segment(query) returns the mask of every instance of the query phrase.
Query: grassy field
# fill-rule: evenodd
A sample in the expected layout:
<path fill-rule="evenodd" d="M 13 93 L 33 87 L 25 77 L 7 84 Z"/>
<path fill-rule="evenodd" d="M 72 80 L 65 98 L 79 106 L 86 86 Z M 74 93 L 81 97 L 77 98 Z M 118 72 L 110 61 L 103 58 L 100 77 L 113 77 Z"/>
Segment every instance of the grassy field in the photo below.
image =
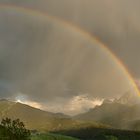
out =
<path fill-rule="evenodd" d="M 80 140 L 78 139 L 66 136 L 59 135 L 51 134 L 42 134 L 38 135 L 32 136 L 31 140 Z"/>

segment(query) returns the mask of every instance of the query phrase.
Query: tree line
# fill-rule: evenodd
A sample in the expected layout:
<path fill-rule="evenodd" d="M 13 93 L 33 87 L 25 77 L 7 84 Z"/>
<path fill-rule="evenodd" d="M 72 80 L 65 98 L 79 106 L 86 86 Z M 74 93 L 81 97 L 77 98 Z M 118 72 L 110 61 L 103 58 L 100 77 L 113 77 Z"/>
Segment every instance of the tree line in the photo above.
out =
<path fill-rule="evenodd" d="M 30 130 L 26 129 L 24 123 L 22 122 L 18 119 L 12 120 L 9 118 L 5 118 L 1 120 L 0 127 L 0 140 L 30 140 L 31 134 Z"/>

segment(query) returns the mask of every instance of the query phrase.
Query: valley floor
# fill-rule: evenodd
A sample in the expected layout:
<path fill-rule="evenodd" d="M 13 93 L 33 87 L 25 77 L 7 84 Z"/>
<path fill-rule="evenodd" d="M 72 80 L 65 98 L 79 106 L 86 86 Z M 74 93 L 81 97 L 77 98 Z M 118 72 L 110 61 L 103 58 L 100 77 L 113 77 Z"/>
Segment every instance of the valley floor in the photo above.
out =
<path fill-rule="evenodd" d="M 55 133 L 61 134 L 68 135 L 66 136 L 71 136 L 77 138 L 81 140 L 140 140 L 140 131 L 136 131 L 122 130 L 115 129 L 99 128 L 81 128 L 83 129 L 79 129 L 65 130 L 57 132 Z"/>
<path fill-rule="evenodd" d="M 59 135 L 53 134 L 47 133 L 49 134 L 40 134 L 32 136 L 31 140 L 78 140 L 80 139 L 72 138 L 73 137 Z"/>

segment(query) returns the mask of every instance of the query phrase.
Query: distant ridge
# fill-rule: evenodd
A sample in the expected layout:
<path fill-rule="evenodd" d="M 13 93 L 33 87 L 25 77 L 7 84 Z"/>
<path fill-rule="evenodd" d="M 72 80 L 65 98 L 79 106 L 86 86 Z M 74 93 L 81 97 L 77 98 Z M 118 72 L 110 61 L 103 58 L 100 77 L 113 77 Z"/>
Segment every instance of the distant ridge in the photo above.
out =
<path fill-rule="evenodd" d="M 138 94 L 134 93 L 133 93 L 130 91 L 127 92 L 118 99 L 114 100 L 116 102 L 123 104 L 132 105 L 136 104 L 140 104 L 140 96 Z"/>
<path fill-rule="evenodd" d="M 34 108 L 28 105 L 17 102 L 13 102 L 6 99 L 0 99 L 0 119 L 7 117 L 9 117 L 13 119 L 19 118 L 20 119 L 26 124 L 28 128 L 32 129 L 47 130 L 56 129 L 60 124 L 64 127 L 67 123 L 73 123 L 73 122 L 68 116 L 61 113 L 53 113 L 49 112 Z"/>
<path fill-rule="evenodd" d="M 7 99 L 0 99 L 0 103 L 2 101 L 10 101 Z"/>
<path fill-rule="evenodd" d="M 87 112 L 71 117 L 62 113 L 54 113 L 45 111 L 32 107 L 28 105 L 17 102 L 15 102 L 5 99 L 0 99 L 0 119 L 4 118 L 5 117 L 9 117 L 13 119 L 20 118 L 25 124 L 29 129 L 34 129 L 38 130 L 47 131 L 57 130 L 64 129 L 94 125 L 96 127 L 108 127 L 126 129 L 133 129 L 133 131 L 136 127 L 139 131 L 140 129 L 140 100 L 137 96 L 130 93 L 126 93 L 118 99 L 110 100 L 103 100 L 105 101 L 101 105 L 91 109 Z M 107 125 L 102 125 L 102 124 L 106 124 Z"/>
<path fill-rule="evenodd" d="M 112 100 L 114 101 L 109 100 L 105 100 L 102 105 L 98 106 L 97 106 L 94 108 L 89 110 L 88 112 L 84 113 L 74 116 L 75 119 L 86 121 L 94 121 L 99 122 L 110 125 L 111 126 L 115 128 L 128 129 L 134 129 L 134 123 L 136 127 L 136 122 L 138 122 L 137 125 L 138 123 L 137 129 L 140 130 L 140 97 L 138 97 L 138 95 L 133 94 L 129 92 L 127 93 L 126 93 L 118 99 Z"/>

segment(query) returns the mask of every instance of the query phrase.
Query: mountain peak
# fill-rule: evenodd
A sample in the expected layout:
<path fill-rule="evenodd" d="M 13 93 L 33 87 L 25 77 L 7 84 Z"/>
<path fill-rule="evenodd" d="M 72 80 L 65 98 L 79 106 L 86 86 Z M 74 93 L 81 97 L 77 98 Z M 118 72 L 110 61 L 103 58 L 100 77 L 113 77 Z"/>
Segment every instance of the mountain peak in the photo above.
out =
<path fill-rule="evenodd" d="M 114 100 L 114 101 L 118 103 L 131 105 L 138 104 L 140 103 L 140 97 L 135 93 L 131 93 L 133 92 L 129 91 L 127 92 L 118 99 Z"/>
<path fill-rule="evenodd" d="M 9 100 L 5 99 L 0 99 L 0 102 L 6 101 L 10 101 Z"/>

